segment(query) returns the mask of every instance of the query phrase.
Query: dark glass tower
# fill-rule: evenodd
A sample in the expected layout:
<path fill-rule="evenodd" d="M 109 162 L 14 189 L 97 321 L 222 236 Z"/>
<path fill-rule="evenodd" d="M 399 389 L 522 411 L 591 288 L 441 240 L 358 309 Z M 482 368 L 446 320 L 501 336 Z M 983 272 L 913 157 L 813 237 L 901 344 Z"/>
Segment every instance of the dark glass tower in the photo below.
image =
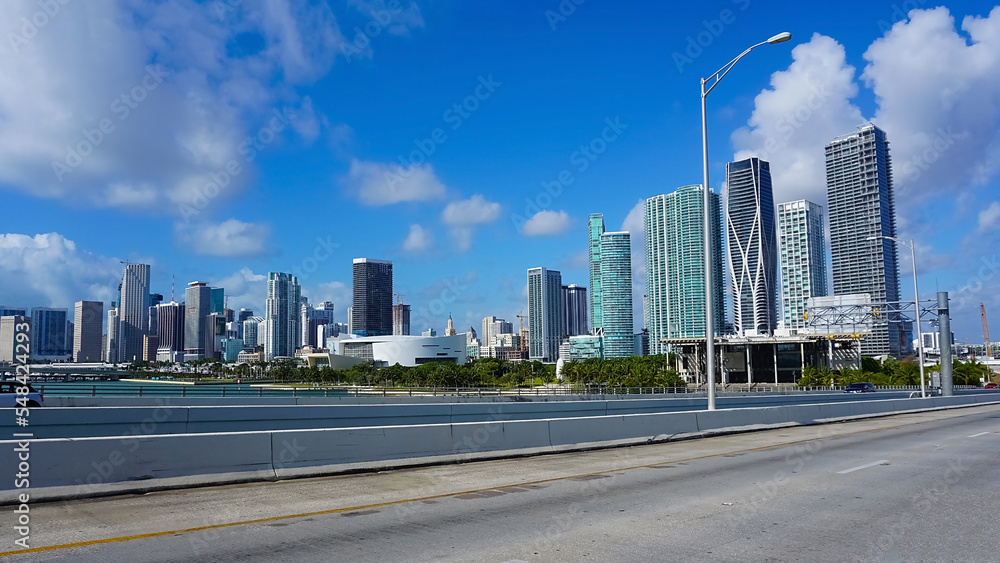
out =
<path fill-rule="evenodd" d="M 391 261 L 362 258 L 358 258 L 353 260 L 353 304 L 352 315 L 353 333 L 362 336 L 384 336 L 393 334 L 393 315 L 392 311 L 393 281 Z"/>

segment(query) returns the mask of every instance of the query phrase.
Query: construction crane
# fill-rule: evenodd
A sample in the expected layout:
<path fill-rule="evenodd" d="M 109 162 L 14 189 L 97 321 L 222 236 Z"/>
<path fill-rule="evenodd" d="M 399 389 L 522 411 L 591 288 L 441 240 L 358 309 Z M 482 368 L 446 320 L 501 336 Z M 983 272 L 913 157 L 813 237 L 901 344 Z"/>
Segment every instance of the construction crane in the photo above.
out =
<path fill-rule="evenodd" d="M 981 309 L 981 313 L 982 323 L 985 345 L 985 354 L 987 359 L 992 359 L 992 353 L 987 321 L 984 304 L 982 302 L 980 305 Z"/>
<path fill-rule="evenodd" d="M 525 344 L 524 333 L 523 320 L 527 317 L 522 314 L 524 310 L 522 310 L 516 315 L 519 320 L 519 332 L 520 350 L 522 357 L 525 351 Z"/>

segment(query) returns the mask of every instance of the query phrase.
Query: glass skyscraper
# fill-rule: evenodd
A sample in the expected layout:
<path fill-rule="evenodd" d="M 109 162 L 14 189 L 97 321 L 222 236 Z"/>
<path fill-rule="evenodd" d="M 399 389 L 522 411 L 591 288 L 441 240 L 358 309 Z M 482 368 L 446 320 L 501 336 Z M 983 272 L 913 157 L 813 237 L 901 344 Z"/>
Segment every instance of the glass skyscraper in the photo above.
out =
<path fill-rule="evenodd" d="M 885 132 L 869 122 L 852 134 L 837 138 L 825 147 L 826 173 L 829 204 L 833 283 L 833 295 L 869 294 L 873 303 L 899 302 L 897 243 L 882 236 L 896 237 L 892 171 L 889 145 Z M 905 338 L 900 320 L 883 317 L 876 320 L 871 335 L 861 342 L 861 353 L 870 356 L 900 356 Z"/>
<path fill-rule="evenodd" d="M 742 336 L 753 334 L 771 335 L 777 327 L 777 246 L 775 228 L 774 204 L 769 163 L 755 157 L 727 164 L 726 230 L 728 239 L 729 278 L 733 296 L 733 320 L 735 333 Z"/>
<path fill-rule="evenodd" d="M 558 359 L 558 349 L 564 335 L 562 301 L 562 281 L 560 272 L 540 267 L 527 269 L 529 337 L 529 359 L 554 362 Z"/>
<path fill-rule="evenodd" d="M 119 328 L 117 334 L 118 353 L 117 358 L 119 362 L 132 362 L 143 358 L 143 336 L 148 333 L 149 323 L 150 291 L 150 265 L 126 263 L 120 290 L 120 300 L 118 304 L 118 320 Z"/>
<path fill-rule="evenodd" d="M 212 289 L 206 283 L 196 281 L 188 284 L 185 293 L 185 308 L 184 321 L 185 329 L 183 342 L 184 344 L 186 360 L 204 358 L 207 354 L 211 354 L 215 350 L 206 350 L 205 346 L 206 318 L 211 312 L 211 299 Z"/>
<path fill-rule="evenodd" d="M 647 290 L 646 325 L 649 331 L 651 355 L 668 353 L 667 345 L 661 342 L 662 338 L 705 338 L 705 309 L 706 285 L 704 245 L 705 240 L 703 192 L 701 185 L 688 185 L 680 188 L 670 194 L 660 195 L 647 199 L 644 214 L 647 278 Z M 716 334 L 722 329 L 725 315 L 723 308 L 722 213 L 720 195 L 710 192 L 709 197 L 712 220 L 709 236 L 711 243 L 715 291 L 713 306 L 714 326 Z"/>
<path fill-rule="evenodd" d="M 602 295 L 600 265 L 601 257 L 601 237 L 605 230 L 603 214 L 596 213 L 589 216 L 588 221 L 590 290 L 591 322 L 595 332 L 602 327 Z"/>
<path fill-rule="evenodd" d="M 631 258 L 630 234 L 626 232 L 606 232 L 601 235 L 600 244 L 600 272 L 602 320 L 601 324 L 604 338 L 603 351 L 605 358 L 626 357 L 633 355 L 634 349 Z"/>
<path fill-rule="evenodd" d="M 823 207 L 806 199 L 778 204 L 778 234 L 781 263 L 783 318 L 785 329 L 801 329 L 807 325 L 806 315 L 808 298 L 828 295 L 824 230 Z"/>
<path fill-rule="evenodd" d="M 351 312 L 352 332 L 361 336 L 384 336 L 393 334 L 393 318 L 392 314 L 393 300 L 393 274 L 391 261 L 362 258 L 358 258 L 353 260 L 353 307 Z"/>
<path fill-rule="evenodd" d="M 267 284 L 267 297 L 265 303 L 266 338 L 264 342 L 264 348 L 265 358 L 269 361 L 276 357 L 293 357 L 301 335 L 300 315 L 301 290 L 297 281 L 297 277 L 286 273 L 269 272 Z"/>

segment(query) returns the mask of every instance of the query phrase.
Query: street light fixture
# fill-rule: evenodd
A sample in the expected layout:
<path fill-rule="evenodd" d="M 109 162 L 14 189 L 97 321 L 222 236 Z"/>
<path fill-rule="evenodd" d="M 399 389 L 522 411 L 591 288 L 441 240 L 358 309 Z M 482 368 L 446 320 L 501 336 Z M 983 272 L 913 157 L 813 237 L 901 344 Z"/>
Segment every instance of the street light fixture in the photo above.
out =
<path fill-rule="evenodd" d="M 899 239 L 889 236 L 882 235 L 869 237 L 866 240 L 888 239 L 898 243 L 911 247 L 911 259 L 913 267 L 914 294 L 915 316 L 917 327 L 917 342 L 920 344 L 918 349 L 921 392 L 921 398 L 926 398 L 925 384 L 924 365 L 923 344 L 920 317 L 917 277 L 914 242 L 912 239 L 908 241 Z"/>
<path fill-rule="evenodd" d="M 709 166 L 707 132 L 707 113 L 706 100 L 708 95 L 718 84 L 739 60 L 756 47 L 766 44 L 775 44 L 791 40 L 790 32 L 782 32 L 764 41 L 750 47 L 709 77 L 701 79 L 701 95 L 703 154 L 703 194 L 704 216 L 704 240 L 706 301 L 705 310 L 706 320 L 705 325 L 707 377 L 706 382 L 708 389 L 708 410 L 715 410 L 715 344 L 713 320 L 713 296 L 714 292 L 713 281 L 714 274 L 713 269 L 711 234 L 712 221 L 710 207 Z M 712 84 L 706 90 L 706 84 L 713 80 Z"/>

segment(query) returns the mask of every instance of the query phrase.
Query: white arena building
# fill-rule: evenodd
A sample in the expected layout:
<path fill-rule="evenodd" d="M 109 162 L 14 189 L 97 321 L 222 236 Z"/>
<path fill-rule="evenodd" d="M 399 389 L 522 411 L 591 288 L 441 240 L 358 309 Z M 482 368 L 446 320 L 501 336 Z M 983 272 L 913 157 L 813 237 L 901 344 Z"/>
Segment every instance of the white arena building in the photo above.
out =
<path fill-rule="evenodd" d="M 431 362 L 445 362 L 462 364 L 466 363 L 466 335 L 462 333 L 454 336 L 441 336 L 433 337 L 396 335 L 342 338 L 332 342 L 334 347 L 329 355 L 329 365 L 335 367 L 345 366 L 361 361 L 374 361 L 377 366 L 389 366 L 397 364 L 411 367 Z"/>

